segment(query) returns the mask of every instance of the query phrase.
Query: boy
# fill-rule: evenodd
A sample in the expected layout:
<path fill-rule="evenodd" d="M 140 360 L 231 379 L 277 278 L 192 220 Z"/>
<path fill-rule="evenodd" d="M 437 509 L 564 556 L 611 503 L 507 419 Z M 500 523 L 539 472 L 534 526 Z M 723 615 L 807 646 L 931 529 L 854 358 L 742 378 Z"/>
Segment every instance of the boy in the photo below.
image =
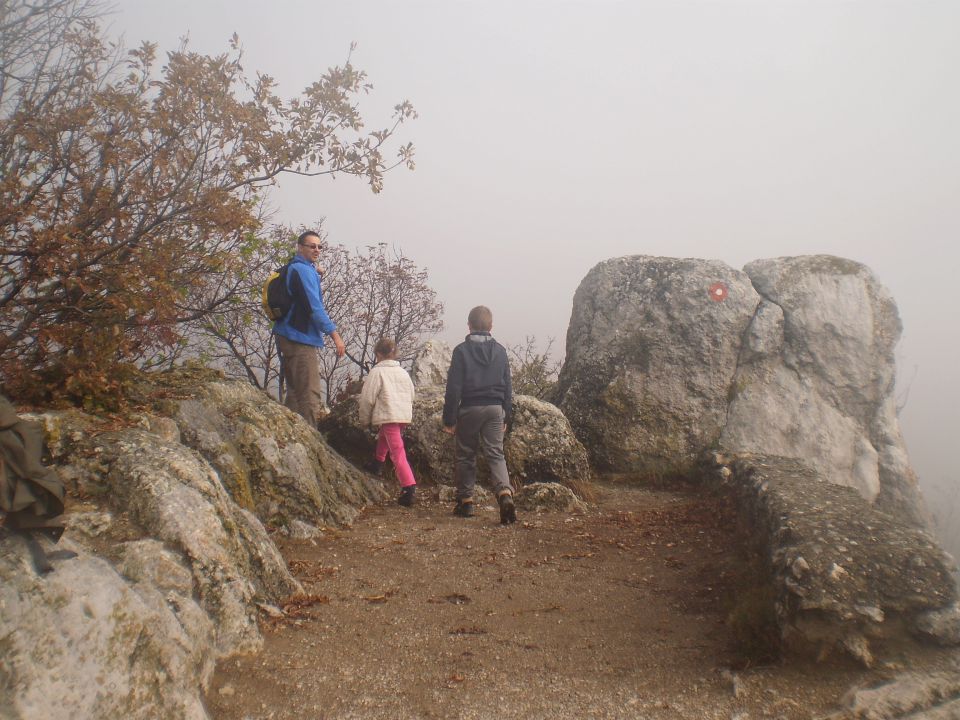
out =
<path fill-rule="evenodd" d="M 457 486 L 455 515 L 467 518 L 473 516 L 473 495 L 476 479 L 476 454 L 481 437 L 500 511 L 500 520 L 503 524 L 516 522 L 516 514 L 503 449 L 504 433 L 511 419 L 512 405 L 512 381 L 506 349 L 492 338 L 492 313 L 486 306 L 476 306 L 470 312 L 468 318 L 469 335 L 454 349 L 448 374 L 442 420 L 444 431 L 456 437 L 455 477 Z"/>

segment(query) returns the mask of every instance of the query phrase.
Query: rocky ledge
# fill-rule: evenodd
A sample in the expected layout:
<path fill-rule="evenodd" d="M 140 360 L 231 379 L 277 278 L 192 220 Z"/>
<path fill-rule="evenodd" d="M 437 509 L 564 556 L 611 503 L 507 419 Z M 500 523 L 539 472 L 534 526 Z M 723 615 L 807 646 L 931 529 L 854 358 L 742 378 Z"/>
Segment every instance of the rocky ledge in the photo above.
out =
<path fill-rule="evenodd" d="M 955 563 L 924 530 L 870 504 L 855 489 L 826 482 L 815 471 L 796 459 L 758 455 L 727 455 L 712 453 L 706 463 L 708 477 L 735 496 L 742 520 L 765 560 L 773 586 L 774 612 L 786 651 L 809 652 L 822 656 L 839 649 L 868 666 L 900 641 L 918 639 L 956 645 L 958 639 L 957 590 L 951 573 Z"/>
<path fill-rule="evenodd" d="M 218 659 L 259 651 L 263 643 L 257 614 L 303 591 L 273 543 L 271 531 L 309 537 L 323 527 L 349 524 L 362 507 L 386 496 L 379 484 L 340 458 L 301 419 L 248 384 L 180 373 L 145 391 L 143 411 L 119 420 L 96 418 L 76 411 L 50 412 L 29 416 L 43 425 L 52 458 L 70 496 L 60 548 L 70 552 L 70 559 L 51 553 L 55 572 L 41 576 L 32 562 L 27 543 L 15 535 L 1 540 L 0 578 L 0 718 L 152 718 L 204 720 L 208 717 L 201 698 Z"/>

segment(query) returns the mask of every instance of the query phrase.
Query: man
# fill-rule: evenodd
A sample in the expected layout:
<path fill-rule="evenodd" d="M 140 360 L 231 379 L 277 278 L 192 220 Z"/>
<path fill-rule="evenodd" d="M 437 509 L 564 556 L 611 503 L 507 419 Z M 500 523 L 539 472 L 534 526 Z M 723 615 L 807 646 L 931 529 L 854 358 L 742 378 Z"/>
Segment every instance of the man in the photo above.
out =
<path fill-rule="evenodd" d="M 287 276 L 287 287 L 293 299 L 292 307 L 286 316 L 276 322 L 273 329 L 281 357 L 286 390 L 285 406 L 303 416 L 312 428 L 316 426 L 322 403 L 322 396 L 317 349 L 324 347 L 324 334 L 333 340 L 338 358 L 345 355 L 345 346 L 323 304 L 319 273 L 317 266 L 322 247 L 321 237 L 315 231 L 306 231 L 297 239 L 297 252 L 290 264 Z"/>

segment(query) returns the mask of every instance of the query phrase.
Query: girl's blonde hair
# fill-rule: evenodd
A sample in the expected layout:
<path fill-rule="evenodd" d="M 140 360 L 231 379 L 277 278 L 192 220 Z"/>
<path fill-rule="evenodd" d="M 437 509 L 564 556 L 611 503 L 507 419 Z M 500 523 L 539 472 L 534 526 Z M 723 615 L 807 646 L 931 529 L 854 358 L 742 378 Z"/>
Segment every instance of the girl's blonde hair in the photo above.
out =
<path fill-rule="evenodd" d="M 376 344 L 374 350 L 375 354 L 384 358 L 389 358 L 396 352 L 396 342 L 391 338 L 386 337 L 380 339 Z"/>

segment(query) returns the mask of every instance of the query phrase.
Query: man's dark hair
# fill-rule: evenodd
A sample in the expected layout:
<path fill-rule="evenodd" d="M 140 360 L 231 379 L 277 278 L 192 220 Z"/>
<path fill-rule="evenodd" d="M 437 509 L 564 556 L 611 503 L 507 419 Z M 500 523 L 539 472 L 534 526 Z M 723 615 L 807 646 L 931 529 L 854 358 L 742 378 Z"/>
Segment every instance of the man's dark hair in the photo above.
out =
<path fill-rule="evenodd" d="M 322 242 L 322 239 L 318 232 L 311 230 L 309 230 L 304 232 L 299 236 L 297 241 L 298 245 L 302 245 L 306 244 L 307 238 L 311 237 L 315 237 L 318 241 Z"/>

